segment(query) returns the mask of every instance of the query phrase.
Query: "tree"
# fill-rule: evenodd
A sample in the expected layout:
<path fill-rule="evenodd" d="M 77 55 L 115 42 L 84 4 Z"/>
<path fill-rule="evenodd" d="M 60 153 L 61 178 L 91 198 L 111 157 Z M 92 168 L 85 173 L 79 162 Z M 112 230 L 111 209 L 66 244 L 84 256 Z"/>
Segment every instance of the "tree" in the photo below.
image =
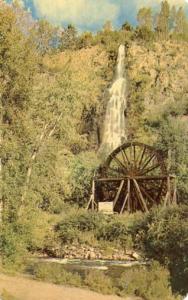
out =
<path fill-rule="evenodd" d="M 66 29 L 62 32 L 61 42 L 60 49 L 63 50 L 69 49 L 74 50 L 77 48 L 77 44 L 78 40 L 77 35 L 77 31 L 75 27 L 73 25 L 69 24 Z"/>
<path fill-rule="evenodd" d="M 31 39 L 34 43 L 35 46 L 39 53 L 43 56 L 48 53 L 54 49 L 56 49 L 59 47 L 60 39 L 60 32 L 59 28 L 52 26 L 48 21 L 44 20 L 38 20 L 40 21 L 36 22 L 31 31 Z"/>
<path fill-rule="evenodd" d="M 180 7 L 177 12 L 175 22 L 176 20 L 175 32 L 176 34 L 181 36 L 181 37 L 185 36 L 186 32 L 187 34 L 188 23 L 187 21 L 185 12 L 183 8 L 181 7 Z"/>
<path fill-rule="evenodd" d="M 138 12 L 137 18 L 139 25 L 140 29 L 141 28 L 145 27 L 146 28 L 150 31 L 151 31 L 153 26 L 152 21 L 152 13 L 151 8 L 149 8 L 143 7 L 145 8 L 141 8 Z"/>
<path fill-rule="evenodd" d="M 170 11 L 169 26 L 170 31 L 173 32 L 175 28 L 176 22 L 176 17 L 177 13 L 176 6 L 172 6 L 171 10 Z"/>
<path fill-rule="evenodd" d="M 169 35 L 169 27 L 170 13 L 170 9 L 168 1 L 167 2 L 166 0 L 161 3 L 161 8 L 160 12 L 157 17 L 157 28 L 156 28 L 158 35 L 158 37 L 164 39 L 168 39 Z"/>
<path fill-rule="evenodd" d="M 113 31 L 113 29 L 112 22 L 109 20 L 107 21 L 106 22 L 103 26 L 103 30 L 104 32 L 108 32 Z"/>
<path fill-rule="evenodd" d="M 132 25 L 128 22 L 126 22 L 123 24 L 121 29 L 124 31 L 132 31 L 133 29 Z"/>
<path fill-rule="evenodd" d="M 1 152 L 2 192 L 1 196 L 3 204 L 3 218 L 1 238 L 2 238 L 1 249 L 3 253 L 3 262 L 6 257 L 10 263 L 18 252 L 23 250 L 25 246 L 26 231 L 23 230 L 24 226 L 24 218 L 19 220 L 18 213 L 21 203 L 21 197 L 23 189 L 23 184 L 26 172 L 26 166 L 29 155 L 31 138 L 32 134 L 30 130 L 30 122 L 28 112 L 31 102 L 33 81 L 37 70 L 38 57 L 33 46 L 28 37 L 20 30 L 15 13 L 10 6 L 2 5 L 0 12 L 0 36 L 1 40 L 0 47 L 0 58 L 1 76 L 0 80 L 1 102 Z M 23 237 L 22 232 L 24 232 L 24 237 L 20 244 L 16 242 Z"/>

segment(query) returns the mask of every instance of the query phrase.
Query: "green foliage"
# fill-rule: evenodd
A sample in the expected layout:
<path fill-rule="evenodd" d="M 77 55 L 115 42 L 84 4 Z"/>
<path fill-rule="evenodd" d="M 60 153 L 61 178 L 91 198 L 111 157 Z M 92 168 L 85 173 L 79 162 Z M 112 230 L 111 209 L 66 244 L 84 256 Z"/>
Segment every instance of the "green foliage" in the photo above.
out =
<path fill-rule="evenodd" d="M 188 271 L 188 261 L 187 256 L 188 242 L 187 238 L 188 224 L 187 218 L 188 210 L 187 206 L 174 207 L 169 207 L 165 209 L 156 209 L 147 214 L 143 219 L 136 223 L 133 227 L 133 231 L 134 241 L 138 248 L 144 252 L 148 258 L 154 259 L 158 261 L 169 268 L 171 276 L 172 289 L 186 295 L 187 291 Z"/>
<path fill-rule="evenodd" d="M 59 161 L 61 164 L 62 171 L 59 167 L 59 172 L 62 173 L 62 181 L 64 188 L 65 186 L 64 193 L 64 199 L 70 202 L 71 201 L 78 204 L 78 205 L 83 207 L 88 201 L 90 195 L 91 185 L 92 178 L 95 170 L 99 163 L 96 153 L 87 151 L 83 151 L 77 155 L 68 155 L 59 157 Z"/>
<path fill-rule="evenodd" d="M 151 31 L 152 29 L 152 12 L 151 8 L 149 8 L 143 7 L 145 8 L 141 8 L 138 12 L 137 18 L 139 25 L 142 28 L 143 27 L 147 29 L 149 30 L 147 31 Z"/>
<path fill-rule="evenodd" d="M 94 270 L 96 271 L 92 270 L 87 273 L 86 273 L 85 277 L 84 284 L 90 288 L 90 289 L 100 293 L 107 294 L 114 294 L 115 290 L 113 283 L 110 277 L 105 275 L 105 274 L 100 271 Z"/>
<path fill-rule="evenodd" d="M 58 264 L 54 264 L 42 263 L 34 266 L 34 268 L 33 272 L 36 279 L 44 281 L 51 282 L 55 284 L 60 284 L 77 286 L 77 287 L 81 286 L 81 277 L 76 273 L 72 273 L 67 271 L 63 269 L 62 265 Z"/>
<path fill-rule="evenodd" d="M 97 233 L 97 238 L 100 240 L 102 240 L 110 242 L 114 242 L 117 244 L 115 245 L 120 245 L 127 248 L 132 248 L 132 244 L 131 237 L 129 233 L 129 230 L 127 225 L 123 219 L 121 220 L 116 219 L 118 218 L 113 218 L 107 222 L 100 227 Z"/>
<path fill-rule="evenodd" d="M 120 280 L 118 280 L 118 287 L 120 291 L 121 296 L 133 295 L 141 297 L 147 300 L 157 300 L 159 299 L 172 300 L 176 298 L 172 296 L 171 290 L 169 286 L 169 272 L 158 264 L 159 263 L 153 262 L 150 266 L 144 267 L 133 268 L 124 272 L 121 276 Z"/>
<path fill-rule="evenodd" d="M 167 2 L 166 0 L 161 2 L 161 8 L 160 12 L 157 17 L 157 33 L 159 38 L 162 39 L 168 39 L 169 35 L 169 30 L 170 12 L 170 7 L 168 1 Z"/>
<path fill-rule="evenodd" d="M 38 52 L 43 56 L 48 53 L 52 52 L 52 50 L 56 49 L 59 47 L 60 39 L 60 29 L 51 25 L 48 21 L 44 20 L 39 20 L 39 21 L 35 23 L 30 32 L 31 38 L 31 40 L 34 44 Z"/>
<path fill-rule="evenodd" d="M 60 49 L 63 50 L 69 49 L 74 50 L 76 50 L 77 49 L 78 43 L 77 31 L 75 27 L 73 25 L 69 24 L 66 29 L 62 32 L 61 42 Z"/>
<path fill-rule="evenodd" d="M 171 152 L 171 156 L 170 160 L 171 166 L 170 171 L 177 176 L 178 181 L 179 201 L 182 202 L 186 202 L 188 193 L 187 185 L 188 181 L 187 175 L 188 169 L 188 159 L 186 154 L 188 150 L 188 146 L 187 129 L 188 131 L 187 121 L 183 118 L 182 114 L 182 110 L 186 110 L 182 102 L 182 106 L 177 104 L 174 108 L 173 105 L 163 112 L 164 114 L 160 116 L 153 120 L 151 124 L 153 131 L 157 136 L 156 146 L 161 149 L 165 151 L 170 150 Z M 177 116 L 173 115 L 177 114 Z"/>
<path fill-rule="evenodd" d="M 81 242 L 81 240 L 83 233 L 91 231 L 96 232 L 101 225 L 102 219 L 103 221 L 103 216 L 97 213 L 84 212 L 80 211 L 82 212 L 76 211 L 78 212 L 74 212 L 67 216 L 60 222 L 56 225 L 56 231 L 57 231 L 62 243 L 66 243 Z"/>
<path fill-rule="evenodd" d="M 4 290 L 1 296 L 2 300 L 19 300 L 19 299 L 14 297 L 14 296 L 9 294 L 6 290 Z"/>

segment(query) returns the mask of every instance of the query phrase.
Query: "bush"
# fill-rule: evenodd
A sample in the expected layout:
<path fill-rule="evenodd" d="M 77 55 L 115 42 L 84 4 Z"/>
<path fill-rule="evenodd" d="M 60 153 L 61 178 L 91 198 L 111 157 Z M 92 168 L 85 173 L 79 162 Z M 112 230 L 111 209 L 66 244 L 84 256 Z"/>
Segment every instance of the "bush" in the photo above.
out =
<path fill-rule="evenodd" d="M 171 290 L 169 286 L 169 272 L 158 264 L 159 263 L 154 262 L 151 266 L 143 268 L 144 266 L 128 270 L 122 274 L 120 280 L 118 280 L 118 285 L 119 291 L 121 296 L 133 295 L 141 297 L 146 300 L 156 300 L 160 299 L 171 300 L 176 299 L 172 295 Z"/>
<path fill-rule="evenodd" d="M 121 220 L 119 220 L 115 218 L 115 221 L 113 218 L 110 222 L 106 222 L 106 224 L 100 227 L 100 228 L 97 233 L 97 237 L 100 241 L 101 240 L 112 242 L 116 241 L 117 243 L 122 245 L 123 246 L 127 246 L 125 245 L 132 246 L 131 237 L 129 233 L 127 224 Z"/>
<path fill-rule="evenodd" d="M 133 225 L 132 230 L 133 237 L 135 244 L 139 250 L 142 250 L 148 258 L 157 260 L 158 261 L 169 268 L 171 276 L 171 281 L 173 290 L 180 293 L 185 294 L 188 292 L 187 281 L 188 283 L 188 258 L 187 254 L 188 248 L 188 217 L 188 206 L 178 206 L 160 209 L 158 208 L 145 215 L 142 220 L 139 221 Z"/>
<path fill-rule="evenodd" d="M 83 234 L 83 232 L 90 232 L 88 231 L 96 232 L 101 225 L 105 219 L 105 217 L 100 214 L 95 212 L 78 211 L 72 213 L 64 218 L 62 221 L 57 224 L 55 230 L 57 231 L 62 243 L 68 243 L 79 242 L 81 237 Z"/>
<path fill-rule="evenodd" d="M 114 294 L 115 290 L 114 286 L 113 288 L 113 283 L 110 277 L 106 276 L 105 274 L 100 271 L 94 270 L 92 270 L 87 273 L 86 274 L 84 282 L 84 284 L 90 288 L 90 289 L 100 293 L 107 294 Z"/>
<path fill-rule="evenodd" d="M 42 263 L 34 266 L 34 275 L 36 279 L 42 280 L 56 284 L 63 284 L 77 286 L 77 287 L 81 286 L 81 277 L 76 273 L 67 272 L 67 271 L 63 269 L 63 266 L 55 263 L 49 263 L 51 264 L 46 263 Z"/>
<path fill-rule="evenodd" d="M 4 290 L 1 296 L 2 300 L 19 300 L 19 299 L 14 297 L 11 295 L 5 290 Z"/>

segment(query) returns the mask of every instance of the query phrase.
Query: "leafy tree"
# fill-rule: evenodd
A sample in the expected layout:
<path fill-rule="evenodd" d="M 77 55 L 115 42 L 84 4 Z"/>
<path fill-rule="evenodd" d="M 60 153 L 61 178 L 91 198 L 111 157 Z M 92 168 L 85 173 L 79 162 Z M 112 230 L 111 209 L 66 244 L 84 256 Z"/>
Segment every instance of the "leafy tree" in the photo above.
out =
<path fill-rule="evenodd" d="M 159 15 L 158 13 L 157 22 L 157 26 L 156 30 L 157 30 L 158 37 L 164 39 L 168 39 L 169 35 L 169 27 L 170 13 L 170 9 L 168 1 L 167 2 L 166 0 L 161 3 L 161 9 Z"/>
<path fill-rule="evenodd" d="M 151 8 L 147 8 L 145 7 L 143 8 L 142 8 L 138 11 L 137 18 L 139 25 L 139 27 L 143 28 L 142 27 L 146 28 L 150 31 L 151 31 L 153 26 L 152 21 L 152 13 Z"/>
<path fill-rule="evenodd" d="M 77 44 L 78 40 L 77 35 L 77 31 L 75 27 L 73 25 L 69 24 L 66 29 L 65 28 L 63 32 L 62 33 L 60 49 L 62 50 L 69 49 L 73 50 L 77 49 Z"/>
<path fill-rule="evenodd" d="M 170 31 L 173 32 L 175 28 L 176 22 L 176 17 L 177 11 L 176 6 L 172 6 L 171 10 L 170 11 L 169 26 Z"/>
<path fill-rule="evenodd" d="M 168 266 L 171 276 L 171 281 L 173 290 L 182 294 L 187 294 L 188 266 L 187 250 L 188 244 L 187 238 L 188 222 L 187 220 L 188 206 L 176 207 L 170 207 L 163 209 L 159 208 L 152 211 L 136 224 L 134 228 L 135 232 L 134 233 L 135 241 L 138 248 L 142 249 L 147 257 L 154 259 L 158 261 L 163 265 Z"/>
<path fill-rule="evenodd" d="M 103 31 L 106 32 L 113 31 L 113 29 L 112 22 L 110 20 L 106 21 L 106 22 L 103 26 Z"/>
<path fill-rule="evenodd" d="M 187 31 L 188 27 L 188 20 L 187 20 L 185 12 L 183 8 L 181 7 L 180 7 L 177 12 L 176 14 L 175 23 L 176 24 L 174 30 L 175 37 L 177 37 L 181 39 L 186 40 L 188 37 Z"/>
<path fill-rule="evenodd" d="M 42 56 L 48 53 L 54 49 L 56 49 L 59 47 L 60 39 L 60 30 L 57 28 L 51 25 L 48 21 L 44 20 L 38 20 L 40 21 L 36 22 L 31 31 L 31 39 L 33 42 L 37 50 Z"/>
<path fill-rule="evenodd" d="M 32 96 L 31 88 L 33 84 L 34 77 L 37 71 L 37 65 L 38 57 L 34 49 L 27 36 L 23 34 L 18 25 L 16 16 L 11 7 L 4 5 L 0 11 L 0 36 L 1 40 L 0 49 L 1 81 L 0 80 L 1 100 L 1 151 L 2 191 L 3 210 L 2 237 L 1 250 L 4 254 L 3 258 L 9 258 L 9 262 L 13 261 L 13 257 L 19 255 L 20 252 L 25 249 L 25 234 L 22 235 L 25 219 L 20 220 L 18 215 L 21 205 L 21 198 L 23 190 L 23 184 L 26 172 L 26 163 L 28 159 L 28 155 L 30 148 L 30 141 L 32 134 L 29 127 L 29 119 L 28 112 Z M 19 233 L 24 238 L 20 243 L 16 245 Z"/>
<path fill-rule="evenodd" d="M 122 25 L 121 29 L 125 31 L 132 31 L 133 29 L 132 25 L 128 22 L 126 22 Z"/>

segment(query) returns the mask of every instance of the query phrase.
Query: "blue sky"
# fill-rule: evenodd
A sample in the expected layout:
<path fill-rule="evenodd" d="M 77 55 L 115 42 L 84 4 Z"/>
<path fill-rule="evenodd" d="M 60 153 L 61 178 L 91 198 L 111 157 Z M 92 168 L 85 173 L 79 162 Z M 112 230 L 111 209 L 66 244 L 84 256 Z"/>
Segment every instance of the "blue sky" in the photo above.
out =
<path fill-rule="evenodd" d="M 111 20 L 115 28 L 122 25 L 126 21 L 128 21 L 134 25 L 136 24 L 136 15 L 137 11 L 140 7 L 147 6 L 158 7 L 161 0 L 18 0 L 24 3 L 25 7 L 31 10 L 33 17 L 38 18 L 46 18 L 51 22 L 55 24 L 65 26 L 70 23 L 75 25 L 80 31 L 88 31 L 86 30 L 96 31 L 101 28 L 105 21 Z M 180 6 L 185 6 L 187 13 L 188 11 L 188 0 L 169 0 L 170 5 L 176 4 Z M 7 0 L 7 2 L 11 2 L 11 0 Z"/>

